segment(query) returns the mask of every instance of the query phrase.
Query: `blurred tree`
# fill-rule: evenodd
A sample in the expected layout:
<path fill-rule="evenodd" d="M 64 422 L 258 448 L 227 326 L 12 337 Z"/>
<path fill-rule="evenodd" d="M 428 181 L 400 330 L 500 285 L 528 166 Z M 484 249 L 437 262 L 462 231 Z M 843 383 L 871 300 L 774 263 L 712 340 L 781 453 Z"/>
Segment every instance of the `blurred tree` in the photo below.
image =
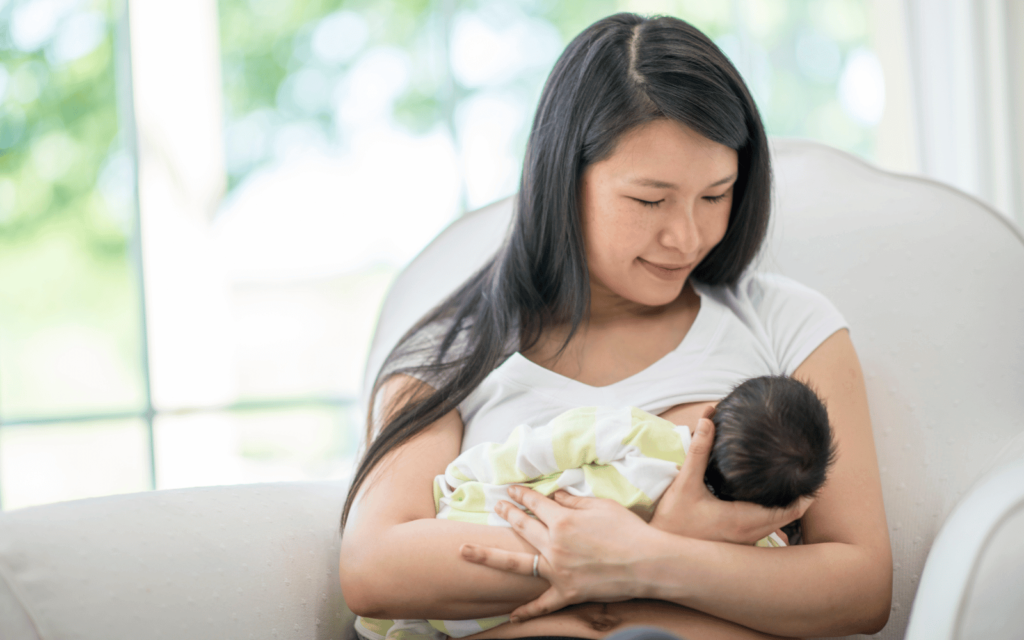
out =
<path fill-rule="evenodd" d="M 338 113 L 344 111 L 346 75 L 353 73 L 368 53 L 386 49 L 399 52 L 409 67 L 408 80 L 385 110 L 396 125 L 418 135 L 442 125 L 458 145 L 461 135 L 457 113 L 476 96 L 500 89 L 506 99 L 532 110 L 551 65 L 563 46 L 590 23 L 618 11 L 671 14 L 690 21 L 722 46 L 749 81 L 771 135 L 814 137 L 871 157 L 870 128 L 846 115 L 838 100 L 837 87 L 849 53 L 866 45 L 865 0 L 743 0 L 709 3 L 699 0 L 563 0 L 559 2 L 464 0 L 317 0 L 305 3 L 288 3 L 271 0 L 220 0 L 222 47 L 227 108 L 230 187 L 275 156 L 275 136 L 286 128 L 300 126 L 326 147 L 345 144 L 348 125 Z M 544 63 L 536 64 L 533 43 L 513 32 L 557 34 L 558 46 L 543 51 Z M 495 74 L 481 81 L 468 77 L 459 69 L 479 63 L 480 56 L 501 58 Z M 514 156 L 522 156 L 530 118 L 525 119 L 514 138 Z M 463 44 L 467 37 L 476 48 L 468 57 Z"/>
<path fill-rule="evenodd" d="M 26 0 L 15 0 L 0 8 L 0 23 L 8 26 L 0 32 L 0 87 L 0 141 L 0 177 L 6 195 L 0 203 L 0 243 L 24 243 L 48 223 L 74 227 L 76 237 L 96 256 L 118 259 L 124 254 L 131 203 L 118 192 L 131 192 L 130 180 L 124 185 L 104 184 L 100 179 L 103 170 L 118 171 L 120 148 L 113 65 L 114 36 L 112 0 L 96 0 L 74 13 L 49 17 L 51 24 L 38 24 L 46 19 L 38 6 Z"/>
<path fill-rule="evenodd" d="M 139 319 L 133 269 L 127 252 L 134 211 L 134 170 L 120 134 L 115 86 L 115 31 L 122 4 L 109 0 L 50 3 L 14 0 L 0 6 L 0 156 L 0 416 L 6 419 L 80 411 L 141 409 L 143 391 L 139 363 Z"/>

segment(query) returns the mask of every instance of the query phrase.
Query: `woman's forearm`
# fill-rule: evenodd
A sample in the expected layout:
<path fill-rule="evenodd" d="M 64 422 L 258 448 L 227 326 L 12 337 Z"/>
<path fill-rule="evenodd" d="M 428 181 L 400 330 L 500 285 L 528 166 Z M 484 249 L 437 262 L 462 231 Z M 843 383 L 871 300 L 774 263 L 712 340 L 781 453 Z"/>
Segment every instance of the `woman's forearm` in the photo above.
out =
<path fill-rule="evenodd" d="M 890 612 L 892 585 L 892 559 L 867 399 L 861 369 L 847 331 L 841 330 L 829 337 L 798 368 L 793 376 L 811 385 L 826 404 L 839 454 L 824 487 L 801 520 L 806 544 L 776 550 L 700 541 L 648 528 L 651 541 L 645 548 L 655 550 L 640 572 L 643 582 L 652 584 L 653 597 L 669 600 L 757 629 L 781 635 L 811 636 L 877 632 L 884 625 Z M 697 517 L 692 505 L 675 510 L 675 518 Z M 692 468 L 696 477 L 703 480 L 704 464 Z M 711 447 L 705 442 L 701 448 L 705 456 Z M 690 455 L 687 463 L 700 457 Z"/>
<path fill-rule="evenodd" d="M 519 538 L 508 528 L 472 524 L 445 520 L 419 519 L 389 527 L 375 535 L 373 540 L 342 540 L 341 582 L 346 604 L 357 614 L 375 618 L 394 619 L 470 619 L 506 614 L 519 605 L 537 597 L 549 587 L 546 580 L 499 571 L 465 561 L 458 552 L 463 543 L 472 542 L 516 552 L 536 553 L 533 547 Z"/>
<path fill-rule="evenodd" d="M 891 567 L 868 548 L 842 543 L 823 543 L 772 549 L 690 539 L 650 528 L 651 538 L 642 546 L 643 556 L 634 565 L 638 596 L 675 602 L 764 632 L 787 636 L 825 636 L 876 632 L 884 626 L 889 616 L 891 593 Z"/>

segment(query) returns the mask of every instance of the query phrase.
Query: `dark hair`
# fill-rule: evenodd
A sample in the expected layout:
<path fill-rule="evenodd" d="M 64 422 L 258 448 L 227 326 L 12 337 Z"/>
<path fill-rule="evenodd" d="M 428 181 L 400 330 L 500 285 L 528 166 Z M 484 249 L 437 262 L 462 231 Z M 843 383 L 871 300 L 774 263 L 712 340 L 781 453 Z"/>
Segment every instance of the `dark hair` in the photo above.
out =
<path fill-rule="evenodd" d="M 705 478 L 719 498 L 757 503 L 769 507 L 786 507 L 800 497 L 813 495 L 824 485 L 829 467 L 835 462 L 836 449 L 826 407 L 811 388 L 796 380 L 783 376 L 764 376 L 744 381 L 716 406 L 714 418 L 715 438 Z"/>
<path fill-rule="evenodd" d="M 544 87 L 530 135 L 511 229 L 503 247 L 485 266 L 407 332 L 387 358 L 373 386 L 367 429 L 368 446 L 356 471 L 342 514 L 342 528 L 359 487 L 384 456 L 455 408 L 497 366 L 514 351 L 530 349 L 551 323 L 566 323 L 571 327 L 563 347 L 587 318 L 590 288 L 579 211 L 579 182 L 586 168 L 610 155 L 623 134 L 643 124 L 665 117 L 683 124 L 707 138 L 738 151 L 738 173 L 726 236 L 691 273 L 698 281 L 712 285 L 733 285 L 759 251 L 768 223 L 771 175 L 767 141 L 757 108 L 739 74 L 725 56 L 704 34 L 684 21 L 669 17 L 648 18 L 622 13 L 595 22 L 572 41 L 556 63 Z M 375 438 L 372 403 L 383 383 L 398 373 L 428 381 L 434 391 L 401 399 L 401 409 L 385 418 Z"/>

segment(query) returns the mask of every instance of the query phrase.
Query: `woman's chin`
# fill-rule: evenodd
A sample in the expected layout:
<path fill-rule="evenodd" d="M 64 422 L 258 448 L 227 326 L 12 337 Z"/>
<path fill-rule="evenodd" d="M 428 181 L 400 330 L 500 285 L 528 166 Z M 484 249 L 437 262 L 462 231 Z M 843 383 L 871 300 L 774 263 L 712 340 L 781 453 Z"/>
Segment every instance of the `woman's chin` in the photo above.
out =
<path fill-rule="evenodd" d="M 639 306 L 653 309 L 664 308 L 680 299 L 685 282 L 673 287 L 637 287 L 630 291 L 628 296 L 622 296 L 628 301 Z"/>
<path fill-rule="evenodd" d="M 635 307 L 657 309 L 665 307 L 679 300 L 685 287 L 686 280 L 674 281 L 667 281 L 661 280 L 653 281 L 649 278 L 635 278 L 618 283 L 614 286 L 600 285 L 592 279 L 591 297 L 592 303 L 598 305 L 594 308 L 605 308 L 609 310 L 626 307 Z"/>

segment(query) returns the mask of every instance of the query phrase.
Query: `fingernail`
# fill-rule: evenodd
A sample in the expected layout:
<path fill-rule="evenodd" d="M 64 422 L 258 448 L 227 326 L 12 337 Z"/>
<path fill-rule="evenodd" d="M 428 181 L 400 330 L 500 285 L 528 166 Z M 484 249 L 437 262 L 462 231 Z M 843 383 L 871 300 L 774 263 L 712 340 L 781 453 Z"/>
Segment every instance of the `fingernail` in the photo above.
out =
<path fill-rule="evenodd" d="M 517 616 L 514 616 L 510 617 L 510 622 L 514 624 L 517 624 L 521 622 L 521 619 Z"/>
<path fill-rule="evenodd" d="M 477 551 L 475 547 L 469 544 L 464 544 L 460 549 L 461 554 L 464 558 L 469 559 L 475 559 Z"/>
<path fill-rule="evenodd" d="M 510 487 L 508 491 L 509 495 L 513 498 L 518 500 L 521 496 L 522 491 L 520 486 L 516 485 L 517 486 Z"/>

